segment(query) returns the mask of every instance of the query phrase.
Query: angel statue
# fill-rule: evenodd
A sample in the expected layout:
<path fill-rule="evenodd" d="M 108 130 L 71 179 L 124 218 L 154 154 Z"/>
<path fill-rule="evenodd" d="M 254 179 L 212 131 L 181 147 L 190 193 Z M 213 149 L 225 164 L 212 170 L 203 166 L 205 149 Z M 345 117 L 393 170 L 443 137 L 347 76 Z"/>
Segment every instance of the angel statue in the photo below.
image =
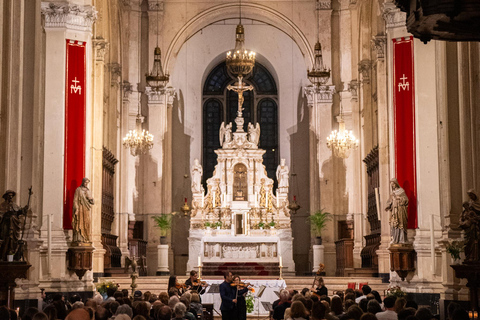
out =
<path fill-rule="evenodd" d="M 251 123 L 248 124 L 249 141 L 254 144 L 257 145 L 258 145 L 260 134 L 260 127 L 259 123 L 256 123 L 255 126 Z"/>
<path fill-rule="evenodd" d="M 225 121 L 224 123 L 223 121 L 220 127 L 220 135 L 219 133 L 220 141 L 220 146 L 223 146 L 224 141 L 226 144 L 232 140 L 232 123 L 225 125 Z"/>
<path fill-rule="evenodd" d="M 191 178 L 192 176 L 191 184 L 191 188 L 193 193 L 203 192 L 203 186 L 202 188 L 201 180 L 203 173 L 203 169 L 198 159 L 195 159 L 191 171 Z"/>

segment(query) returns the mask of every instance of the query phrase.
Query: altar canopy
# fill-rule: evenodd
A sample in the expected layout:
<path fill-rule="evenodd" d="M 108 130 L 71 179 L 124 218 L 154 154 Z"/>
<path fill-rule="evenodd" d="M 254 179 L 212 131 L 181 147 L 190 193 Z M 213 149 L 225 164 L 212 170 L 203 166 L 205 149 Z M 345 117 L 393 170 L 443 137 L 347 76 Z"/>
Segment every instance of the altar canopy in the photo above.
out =
<path fill-rule="evenodd" d="M 242 270 L 250 275 L 279 275 L 279 267 L 283 267 L 283 273 L 294 274 L 295 266 L 293 261 L 291 221 L 288 206 L 288 182 L 289 170 L 283 158 L 277 169 L 278 188 L 274 190 L 274 181 L 268 177 L 263 162 L 264 150 L 258 148 L 260 133 L 260 125 L 248 123 L 248 132 L 243 131 L 243 119 L 240 112 L 236 119 L 237 129 L 232 135 L 232 123 L 227 124 L 223 123 L 220 128 L 220 149 L 215 150 L 218 157 L 213 176 L 207 180 L 207 191 L 201 184 L 202 168 L 196 159 L 192 169 L 192 206 L 189 236 L 189 256 L 187 271 L 203 265 L 205 274 L 220 274 L 224 271 L 238 271 L 243 269 L 235 268 L 235 263 L 241 264 L 247 262 L 255 263 L 255 270 Z"/>

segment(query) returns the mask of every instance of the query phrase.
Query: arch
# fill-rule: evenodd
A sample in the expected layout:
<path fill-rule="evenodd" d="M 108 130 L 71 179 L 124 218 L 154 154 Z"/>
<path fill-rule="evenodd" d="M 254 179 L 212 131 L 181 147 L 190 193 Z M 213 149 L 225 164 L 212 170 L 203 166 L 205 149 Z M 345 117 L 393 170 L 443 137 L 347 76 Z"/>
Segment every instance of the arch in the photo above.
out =
<path fill-rule="evenodd" d="M 165 55 L 165 70 L 169 70 L 170 65 L 178 53 L 185 42 L 198 31 L 213 23 L 230 19 L 238 19 L 238 13 L 241 5 L 235 3 L 225 3 L 209 8 L 198 14 L 187 22 L 177 33 L 172 40 Z M 306 37 L 297 25 L 286 16 L 275 10 L 264 5 L 253 3 L 243 3 L 241 9 L 245 19 L 249 19 L 266 23 L 277 28 L 290 37 L 296 43 L 306 60 L 305 64 L 309 66 L 313 65 L 314 57 L 313 50 Z"/>

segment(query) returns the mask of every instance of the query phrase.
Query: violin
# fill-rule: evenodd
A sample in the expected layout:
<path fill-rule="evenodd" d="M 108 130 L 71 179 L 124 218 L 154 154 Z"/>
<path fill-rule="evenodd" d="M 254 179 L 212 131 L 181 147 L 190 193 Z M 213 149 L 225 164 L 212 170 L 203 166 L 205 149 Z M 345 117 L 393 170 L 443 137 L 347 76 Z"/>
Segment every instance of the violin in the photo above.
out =
<path fill-rule="evenodd" d="M 198 280 L 192 283 L 192 286 L 198 287 L 196 286 L 200 286 L 204 287 L 209 285 L 208 284 L 206 281 L 201 281 L 199 278 Z"/>
<path fill-rule="evenodd" d="M 235 283 L 233 282 L 230 284 L 233 288 L 234 286 L 238 288 L 238 289 L 242 289 L 246 287 L 249 287 L 254 286 L 250 283 L 247 283 L 243 282 Z M 254 288 L 250 288 L 248 289 L 252 289 Z"/>
<path fill-rule="evenodd" d="M 186 289 L 186 285 L 183 283 L 176 282 L 175 287 L 178 289 L 182 289 L 180 288 Z"/>

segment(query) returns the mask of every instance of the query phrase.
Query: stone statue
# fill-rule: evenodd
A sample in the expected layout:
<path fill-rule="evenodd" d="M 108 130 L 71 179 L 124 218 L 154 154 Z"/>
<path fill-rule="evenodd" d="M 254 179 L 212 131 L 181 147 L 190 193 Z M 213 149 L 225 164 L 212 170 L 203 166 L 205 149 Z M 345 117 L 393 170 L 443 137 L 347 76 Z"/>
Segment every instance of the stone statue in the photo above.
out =
<path fill-rule="evenodd" d="M 408 211 L 408 198 L 403 188 L 401 188 L 396 178 L 390 179 L 390 184 L 392 191 L 389 199 L 387 203 L 386 211 L 390 211 L 390 219 L 389 221 L 391 229 L 391 235 L 392 239 L 391 243 L 395 244 L 402 243 L 402 244 L 407 242 L 407 233 Z"/>
<path fill-rule="evenodd" d="M 281 163 L 280 164 L 277 168 L 276 175 L 278 183 L 278 188 L 288 188 L 289 186 L 289 169 L 287 165 L 285 163 L 285 159 L 281 159 Z"/>
<path fill-rule="evenodd" d="M 225 121 L 224 123 L 223 121 L 220 127 L 220 132 L 219 136 L 220 140 L 220 146 L 223 146 L 223 143 L 227 143 L 231 141 L 232 139 L 232 123 L 225 125 Z"/>
<path fill-rule="evenodd" d="M 200 164 L 198 159 L 195 159 L 191 170 L 191 174 L 192 178 L 191 183 L 192 192 L 195 193 L 203 192 L 203 188 L 201 183 L 201 179 L 203 174 L 203 169 L 201 165 Z"/>
<path fill-rule="evenodd" d="M 25 216 L 28 209 L 28 205 L 21 209 L 13 200 L 16 194 L 15 191 L 7 190 L 3 196 L 4 202 L 0 204 L 0 261 L 7 261 L 7 255 L 14 255 L 18 250 L 22 229 L 20 216 Z"/>
<path fill-rule="evenodd" d="M 476 262 L 480 262 L 480 247 L 479 243 L 480 237 L 480 203 L 478 198 L 474 190 L 470 189 L 467 193 L 470 199 L 462 204 L 464 209 L 461 215 L 459 225 L 464 230 L 465 236 L 465 261 Z"/>
<path fill-rule="evenodd" d="M 94 200 L 91 195 L 90 191 L 87 186 L 90 181 L 88 178 L 83 178 L 81 186 L 78 187 L 75 192 L 73 202 L 73 212 L 72 216 L 73 236 L 73 241 L 79 243 L 86 243 L 90 242 L 91 224 L 91 207 L 94 203 Z"/>
<path fill-rule="evenodd" d="M 248 125 L 249 141 L 254 144 L 257 145 L 258 145 L 260 134 L 260 127 L 259 123 L 256 123 L 255 127 L 252 123 L 249 123 Z"/>

